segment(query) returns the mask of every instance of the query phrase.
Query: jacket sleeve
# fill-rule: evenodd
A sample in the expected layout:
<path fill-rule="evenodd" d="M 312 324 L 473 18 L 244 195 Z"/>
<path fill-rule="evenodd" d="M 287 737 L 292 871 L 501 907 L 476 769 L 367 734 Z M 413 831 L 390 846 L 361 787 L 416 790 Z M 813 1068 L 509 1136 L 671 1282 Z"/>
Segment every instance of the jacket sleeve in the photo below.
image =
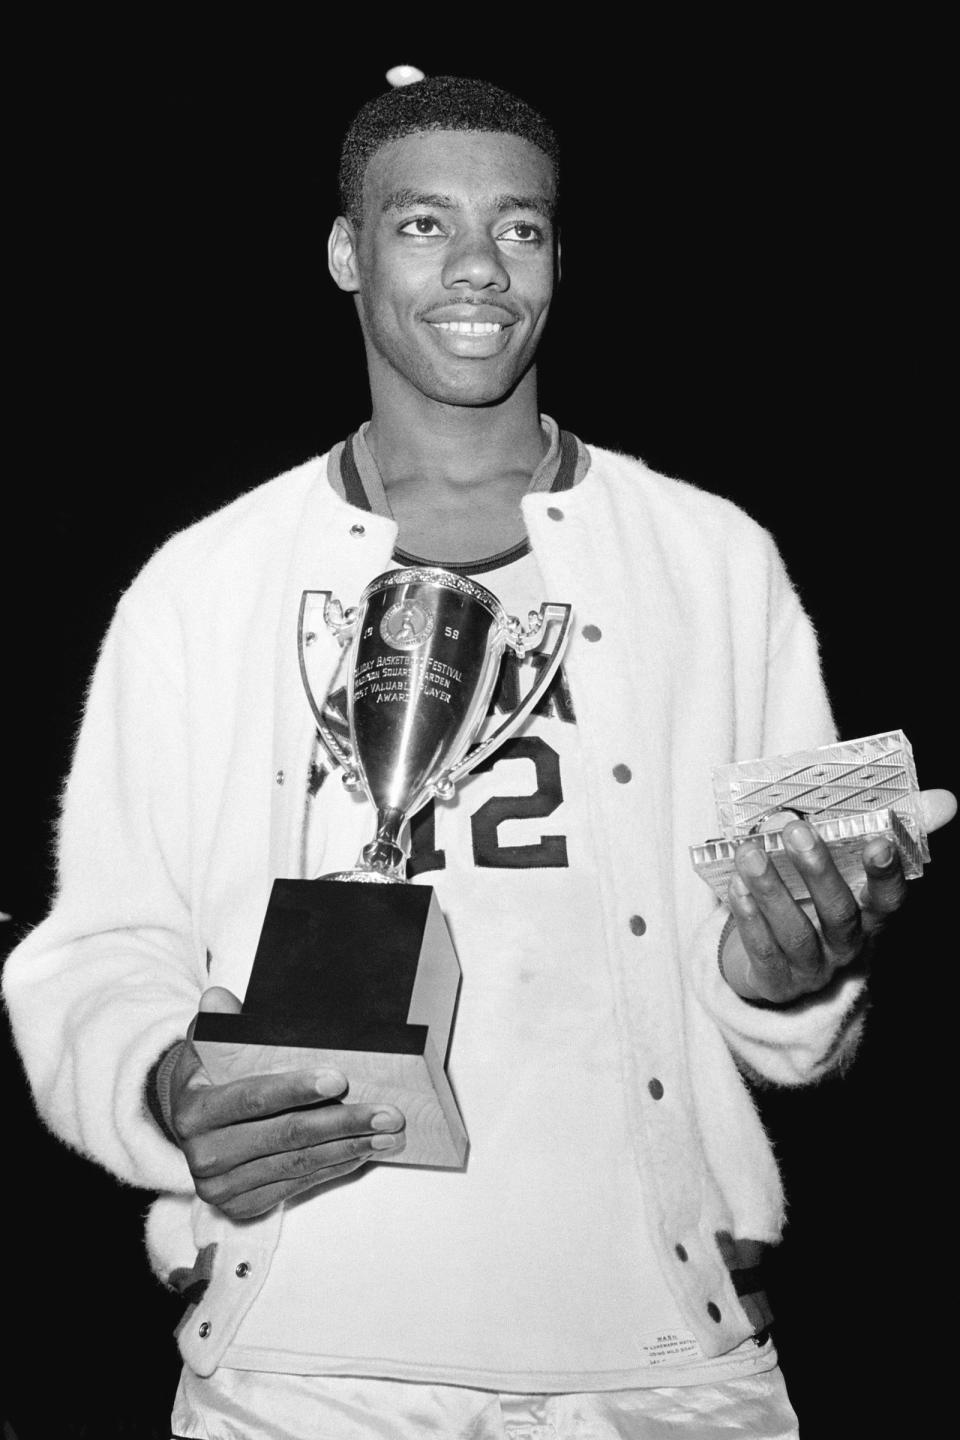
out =
<path fill-rule="evenodd" d="M 142 1102 L 145 1075 L 164 1049 L 183 1034 L 196 1009 L 204 968 L 191 936 L 189 896 L 189 764 L 181 682 L 175 657 L 176 620 L 161 607 L 142 607 L 138 622 L 129 595 L 122 600 L 100 653 L 64 796 L 59 830 L 57 894 L 49 916 L 12 953 L 4 969 L 4 993 L 14 1033 L 41 1117 L 59 1137 L 130 1184 L 189 1193 L 193 1186 L 182 1153 L 166 1140 Z"/>
<path fill-rule="evenodd" d="M 718 949 L 722 930 L 730 911 L 718 905 L 696 933 L 694 948 L 694 984 L 700 1000 L 717 1024 L 740 1065 L 754 1078 L 790 1087 L 810 1083 L 851 1059 L 861 1035 L 867 1005 L 864 974 L 840 971 L 826 990 L 786 1007 L 767 1007 L 747 1003 L 726 983 L 719 969 Z M 773 543 L 769 541 L 767 580 L 767 657 L 760 699 L 762 737 L 759 749 L 741 759 L 774 755 L 834 742 L 836 733 L 820 669 L 817 640 Z"/>

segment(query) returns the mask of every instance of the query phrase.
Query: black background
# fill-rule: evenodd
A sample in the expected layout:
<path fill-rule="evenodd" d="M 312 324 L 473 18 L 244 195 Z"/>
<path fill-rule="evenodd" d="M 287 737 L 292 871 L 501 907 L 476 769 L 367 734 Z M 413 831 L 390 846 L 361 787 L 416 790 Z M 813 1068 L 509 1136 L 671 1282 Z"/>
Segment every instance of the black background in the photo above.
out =
<path fill-rule="evenodd" d="M 652 466 L 733 498 L 773 531 L 821 636 L 825 670 L 844 737 L 902 726 L 913 742 L 923 783 L 952 785 L 953 480 L 940 343 L 946 290 L 942 76 L 938 33 L 687 24 L 669 36 L 645 27 L 518 42 L 505 15 L 450 15 L 431 38 L 246 37 L 112 33 L 22 37 L 10 63 L 19 96 L 12 132 L 17 260 L 9 264 L 13 418 L 26 443 L 10 449 L 4 532 L 7 765 L 3 894 L 13 936 L 42 916 L 50 887 L 50 826 L 87 675 L 117 596 L 162 538 L 247 488 L 330 445 L 367 416 L 367 392 L 353 306 L 329 281 L 325 259 L 339 138 L 352 113 L 400 59 L 434 72 L 478 74 L 519 91 L 557 118 L 566 147 L 563 280 L 541 363 L 542 407 L 586 440 L 640 455 Z M 781 1160 L 791 1203 L 788 1232 L 770 1275 L 781 1358 L 806 1437 L 871 1434 L 880 1421 L 920 1435 L 939 1414 L 931 1375 L 944 1345 L 937 1312 L 947 1208 L 938 1104 L 955 837 L 934 839 L 934 860 L 876 971 L 869 1031 L 853 1071 L 807 1092 L 757 1097 Z M 139 1230 L 148 1199 L 64 1150 L 36 1122 L 16 1059 L 4 1052 L 7 1183 L 7 1412 L 17 1436 L 162 1436 L 178 1368 L 170 1334 L 179 1309 L 148 1276 Z"/>

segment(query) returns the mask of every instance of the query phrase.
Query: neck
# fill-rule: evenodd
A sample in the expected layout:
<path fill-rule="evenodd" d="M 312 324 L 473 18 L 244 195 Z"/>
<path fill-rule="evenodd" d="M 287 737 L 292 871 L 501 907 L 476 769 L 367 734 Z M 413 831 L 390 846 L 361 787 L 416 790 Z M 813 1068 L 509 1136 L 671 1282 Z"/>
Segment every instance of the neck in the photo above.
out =
<path fill-rule="evenodd" d="M 538 412 L 535 369 L 530 369 L 510 395 L 492 405 L 470 406 L 439 403 L 414 392 L 398 396 L 390 393 L 390 387 L 372 386 L 372 418 L 365 437 L 388 492 L 394 484 L 416 476 L 421 483 L 468 488 L 496 476 L 523 472 L 532 476 L 547 449 Z"/>

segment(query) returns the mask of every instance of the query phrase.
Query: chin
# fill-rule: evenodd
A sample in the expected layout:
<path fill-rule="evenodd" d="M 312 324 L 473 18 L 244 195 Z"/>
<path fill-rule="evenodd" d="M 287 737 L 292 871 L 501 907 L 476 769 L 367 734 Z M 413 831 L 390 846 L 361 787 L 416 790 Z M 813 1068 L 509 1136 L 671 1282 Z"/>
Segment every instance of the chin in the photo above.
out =
<path fill-rule="evenodd" d="M 432 385 L 424 387 L 424 392 L 429 398 L 448 404 L 471 407 L 491 406 L 506 400 L 516 389 L 523 377 L 526 371 L 518 375 L 513 373 L 482 376 L 470 375 L 453 378 L 436 376 Z"/>

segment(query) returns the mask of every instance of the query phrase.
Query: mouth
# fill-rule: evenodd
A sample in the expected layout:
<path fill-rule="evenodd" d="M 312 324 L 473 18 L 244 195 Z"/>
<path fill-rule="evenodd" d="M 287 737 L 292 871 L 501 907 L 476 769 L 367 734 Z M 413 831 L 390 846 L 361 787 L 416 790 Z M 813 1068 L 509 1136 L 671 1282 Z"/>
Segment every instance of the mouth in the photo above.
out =
<path fill-rule="evenodd" d="M 441 349 L 452 357 L 474 361 L 495 358 L 509 345 L 511 332 L 521 317 L 504 306 L 487 302 L 467 304 L 461 303 L 438 305 L 428 309 L 422 317 Z"/>

